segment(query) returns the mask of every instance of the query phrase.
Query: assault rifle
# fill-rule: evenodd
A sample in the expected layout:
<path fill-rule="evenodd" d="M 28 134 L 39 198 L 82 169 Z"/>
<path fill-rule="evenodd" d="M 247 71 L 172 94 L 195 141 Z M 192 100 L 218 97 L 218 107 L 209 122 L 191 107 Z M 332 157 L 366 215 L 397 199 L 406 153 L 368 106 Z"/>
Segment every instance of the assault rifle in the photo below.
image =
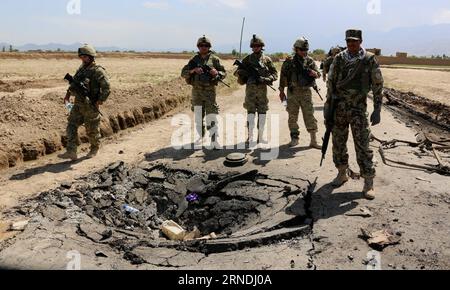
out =
<path fill-rule="evenodd" d="M 324 100 L 320 93 L 320 90 L 315 80 L 314 83 L 313 88 L 315 91 L 319 96 L 322 101 L 324 101 Z"/>
<path fill-rule="evenodd" d="M 339 98 L 334 94 L 332 94 L 330 103 L 330 107 L 328 113 L 326 117 L 326 131 L 325 135 L 323 139 L 322 153 L 322 157 L 320 165 L 322 167 L 324 161 L 326 156 L 332 132 L 335 125 L 335 115 Z"/>
<path fill-rule="evenodd" d="M 258 81 L 256 82 L 261 82 L 260 80 L 262 76 L 256 68 L 252 66 L 248 66 L 244 65 L 242 61 L 238 60 L 236 60 L 233 65 L 238 67 L 238 69 L 241 69 L 246 71 L 253 77 Z M 264 82 L 268 87 L 275 91 L 277 90 L 270 84 Z"/>
<path fill-rule="evenodd" d="M 82 82 L 76 81 L 73 77 L 73 76 L 67 73 L 65 77 L 64 76 L 64 80 L 68 81 L 71 86 L 73 86 L 73 88 L 76 92 L 77 95 L 87 97 L 89 98 L 90 103 L 96 112 L 103 116 L 103 115 L 99 109 L 98 110 L 97 103 L 98 99 L 91 96 L 89 88 Z"/>
<path fill-rule="evenodd" d="M 297 64 L 298 69 L 298 73 L 302 75 L 308 82 L 308 83 L 312 84 L 312 87 L 314 90 L 319 96 L 322 101 L 324 101 L 324 100 L 320 93 L 320 89 L 319 89 L 315 78 L 310 76 L 311 69 L 307 68 L 304 67 L 303 64 L 297 61 L 296 61 L 298 65 Z"/>
<path fill-rule="evenodd" d="M 189 67 L 191 70 L 197 68 L 201 68 L 205 74 L 208 74 L 212 79 L 211 71 L 213 68 L 205 64 L 203 65 L 199 64 L 192 60 L 191 61 L 189 64 Z M 217 81 L 221 83 L 230 88 L 231 88 L 229 84 L 225 83 L 220 77 L 221 76 L 216 76 L 218 77 L 213 78 L 214 81 Z"/>

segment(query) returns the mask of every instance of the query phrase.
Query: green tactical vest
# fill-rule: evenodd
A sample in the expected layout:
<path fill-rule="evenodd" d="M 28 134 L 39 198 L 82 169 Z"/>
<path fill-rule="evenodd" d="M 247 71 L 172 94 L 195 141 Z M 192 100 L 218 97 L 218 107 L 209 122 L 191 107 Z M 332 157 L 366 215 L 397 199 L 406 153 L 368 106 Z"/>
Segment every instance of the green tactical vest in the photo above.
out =
<path fill-rule="evenodd" d="M 199 66 L 206 65 L 210 66 L 212 68 L 217 68 L 219 65 L 219 60 L 211 54 L 209 56 L 207 59 L 203 59 L 198 53 L 190 62 L 189 65 L 189 69 L 193 69 Z M 196 74 L 192 75 L 190 81 L 192 85 L 205 86 L 218 85 L 218 81 L 212 79 L 210 75 L 207 73 L 205 73 L 201 75 Z"/>
<path fill-rule="evenodd" d="M 75 81 L 83 82 L 88 88 L 91 96 L 93 100 L 95 100 L 99 98 L 101 88 L 99 82 L 99 81 L 96 76 L 96 74 L 98 70 L 103 69 L 104 71 L 104 68 L 94 63 L 92 64 L 86 68 L 82 67 L 78 69 L 78 70 L 74 76 Z M 87 101 L 86 98 L 88 96 L 75 96 L 78 100 L 83 102 Z"/>
<path fill-rule="evenodd" d="M 290 61 L 290 63 L 288 71 L 288 81 L 289 87 L 310 87 L 314 86 L 314 78 L 308 77 L 306 76 L 307 72 L 303 71 L 308 69 L 309 68 L 308 63 L 308 58 L 304 58 L 303 61 L 303 69 L 302 66 L 299 62 L 300 61 L 299 57 L 294 56 Z"/>
<path fill-rule="evenodd" d="M 356 73 L 354 77 L 343 86 L 338 88 L 341 90 L 355 90 L 361 92 L 362 95 L 366 95 L 370 92 L 371 84 L 371 76 L 370 67 L 371 55 L 366 53 L 364 58 L 355 62 L 351 66 L 344 63 L 339 63 L 338 66 L 341 74 L 341 80 L 345 79 L 353 70 L 357 69 L 361 62 L 363 62 L 362 67 Z M 342 58 L 339 58 L 339 61 L 342 62 Z"/>

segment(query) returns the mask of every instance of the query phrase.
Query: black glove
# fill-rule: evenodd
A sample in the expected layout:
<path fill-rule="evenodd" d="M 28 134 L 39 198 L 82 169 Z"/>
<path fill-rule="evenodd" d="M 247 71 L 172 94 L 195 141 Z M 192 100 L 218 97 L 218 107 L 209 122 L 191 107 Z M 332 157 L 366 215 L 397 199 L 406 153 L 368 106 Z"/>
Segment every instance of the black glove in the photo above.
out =
<path fill-rule="evenodd" d="M 372 126 L 375 126 L 381 123 L 381 109 L 375 109 L 375 110 L 372 114 L 370 118 L 370 120 L 372 124 Z"/>

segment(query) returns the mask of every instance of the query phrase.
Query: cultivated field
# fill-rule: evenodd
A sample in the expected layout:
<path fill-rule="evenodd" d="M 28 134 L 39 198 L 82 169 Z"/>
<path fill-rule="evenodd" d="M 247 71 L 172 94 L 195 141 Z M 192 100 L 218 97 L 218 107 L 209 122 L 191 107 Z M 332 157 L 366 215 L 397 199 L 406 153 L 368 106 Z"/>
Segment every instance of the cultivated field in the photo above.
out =
<path fill-rule="evenodd" d="M 33 160 L 46 154 L 50 154 L 61 149 L 65 142 L 64 132 L 68 113 L 63 104 L 63 99 L 67 86 L 63 78 L 66 73 L 74 74 L 81 62 L 75 57 L 69 58 L 59 58 L 45 59 L 41 57 L 16 59 L 12 58 L 0 59 L 0 169 L 15 165 L 23 161 Z M 102 136 L 107 137 L 121 130 L 132 127 L 144 122 L 157 119 L 166 113 L 182 104 L 188 104 L 190 88 L 180 77 L 181 68 L 187 63 L 187 59 L 169 59 L 126 57 L 102 57 L 96 62 L 105 68 L 110 76 L 112 88 L 112 94 L 109 100 L 101 109 L 104 115 L 102 123 Z M 232 60 L 224 62 L 228 69 L 232 70 Z M 81 132 L 81 141 L 87 141 L 82 127 Z M 228 81 L 236 87 L 235 81 Z M 220 85 L 221 91 L 226 89 Z"/>
<path fill-rule="evenodd" d="M 441 102 L 447 105 L 450 105 L 450 71 L 445 71 L 425 69 L 407 68 L 383 68 L 382 70 L 385 81 L 385 86 L 391 88 L 406 92 L 412 92 L 435 101 Z"/>

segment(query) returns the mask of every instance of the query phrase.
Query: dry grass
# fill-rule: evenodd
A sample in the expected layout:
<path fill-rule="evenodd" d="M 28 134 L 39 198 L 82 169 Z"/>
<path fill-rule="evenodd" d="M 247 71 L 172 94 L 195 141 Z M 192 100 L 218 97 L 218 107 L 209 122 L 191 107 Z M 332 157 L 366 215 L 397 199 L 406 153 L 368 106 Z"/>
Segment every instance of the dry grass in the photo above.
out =
<path fill-rule="evenodd" d="M 433 100 L 449 105 L 450 105 L 450 100 L 448 96 L 450 95 L 450 72 L 426 70 L 408 69 L 398 69 L 382 68 L 383 74 L 385 81 L 385 86 L 406 92 L 412 92 L 427 98 Z"/>
<path fill-rule="evenodd" d="M 111 78 L 111 82 L 113 86 L 127 87 L 149 83 L 156 85 L 179 77 L 182 67 L 187 63 L 187 59 L 168 59 L 146 58 L 102 58 L 98 60 L 98 64 L 106 68 Z M 0 80 L 4 82 L 26 81 L 39 82 L 47 82 L 51 80 L 55 82 L 55 86 L 61 85 L 65 85 L 62 80 L 65 74 L 68 72 L 73 74 L 80 64 L 79 60 L 75 59 L 0 59 Z M 232 60 L 225 60 L 224 63 L 227 69 L 232 72 Z"/>

